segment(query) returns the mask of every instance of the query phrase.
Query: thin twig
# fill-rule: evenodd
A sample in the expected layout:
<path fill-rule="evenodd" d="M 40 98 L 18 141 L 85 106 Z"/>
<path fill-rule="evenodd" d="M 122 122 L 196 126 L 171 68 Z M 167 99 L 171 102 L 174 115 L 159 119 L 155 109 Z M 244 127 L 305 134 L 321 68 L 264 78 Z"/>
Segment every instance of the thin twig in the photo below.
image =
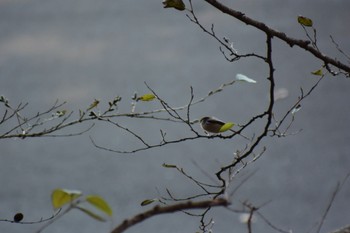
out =
<path fill-rule="evenodd" d="M 345 176 L 345 178 L 340 182 L 338 182 L 332 194 L 330 199 L 322 216 L 319 224 L 316 230 L 316 233 L 319 233 L 328 214 L 330 209 L 332 206 L 334 202 L 337 195 L 342 188 L 346 182 L 350 175 L 350 173 Z"/>

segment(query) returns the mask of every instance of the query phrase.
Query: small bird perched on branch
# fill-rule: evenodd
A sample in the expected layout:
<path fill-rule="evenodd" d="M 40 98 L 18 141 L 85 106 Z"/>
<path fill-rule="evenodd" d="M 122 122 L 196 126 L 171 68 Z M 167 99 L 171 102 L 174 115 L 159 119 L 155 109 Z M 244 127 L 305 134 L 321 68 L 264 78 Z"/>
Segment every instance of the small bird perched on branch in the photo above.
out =
<path fill-rule="evenodd" d="M 215 134 L 223 132 L 229 130 L 234 124 L 230 122 L 226 123 L 214 117 L 204 117 L 200 119 L 200 124 L 202 129 L 207 133 L 211 133 Z M 225 124 L 229 127 L 227 129 L 223 129 L 223 127 Z"/>
<path fill-rule="evenodd" d="M 207 117 L 202 117 L 199 122 L 202 129 L 208 134 L 216 134 L 224 132 L 229 130 L 232 132 L 237 133 L 237 132 L 231 129 L 234 125 L 234 123 L 230 122 L 226 122 L 226 123 L 214 117 L 210 117 L 206 116 Z M 248 140 L 250 140 L 250 139 L 240 134 L 238 134 Z"/>

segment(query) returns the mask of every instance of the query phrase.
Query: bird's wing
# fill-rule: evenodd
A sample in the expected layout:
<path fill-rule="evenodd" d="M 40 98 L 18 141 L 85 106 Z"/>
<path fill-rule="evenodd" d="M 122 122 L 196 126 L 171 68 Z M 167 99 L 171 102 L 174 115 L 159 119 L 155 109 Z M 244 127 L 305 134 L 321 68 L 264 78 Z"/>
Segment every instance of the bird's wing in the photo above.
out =
<path fill-rule="evenodd" d="M 225 124 L 225 123 L 217 119 L 210 119 L 206 122 L 216 124 L 222 125 L 221 126 Z"/>

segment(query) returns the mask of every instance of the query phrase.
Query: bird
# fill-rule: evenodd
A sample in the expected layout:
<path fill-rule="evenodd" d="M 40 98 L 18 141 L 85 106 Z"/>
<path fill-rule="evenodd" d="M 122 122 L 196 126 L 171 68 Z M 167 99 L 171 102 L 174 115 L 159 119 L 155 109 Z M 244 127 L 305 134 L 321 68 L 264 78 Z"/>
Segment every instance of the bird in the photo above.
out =
<path fill-rule="evenodd" d="M 214 134 L 220 133 L 220 131 L 221 127 L 226 123 L 214 117 L 210 117 L 206 116 L 207 117 L 202 117 L 200 120 L 200 124 L 202 129 L 207 133 L 211 133 Z"/>
<path fill-rule="evenodd" d="M 214 117 L 204 116 L 206 117 L 202 117 L 199 122 L 201 127 L 208 135 L 211 134 L 216 134 L 221 133 L 225 131 L 230 130 L 231 132 L 238 133 L 230 128 L 234 125 L 232 122 L 228 122 L 226 123 Z M 240 134 L 239 135 L 247 140 L 251 140 L 249 138 Z M 227 128 L 223 130 L 223 127 L 225 124 L 229 126 Z"/>

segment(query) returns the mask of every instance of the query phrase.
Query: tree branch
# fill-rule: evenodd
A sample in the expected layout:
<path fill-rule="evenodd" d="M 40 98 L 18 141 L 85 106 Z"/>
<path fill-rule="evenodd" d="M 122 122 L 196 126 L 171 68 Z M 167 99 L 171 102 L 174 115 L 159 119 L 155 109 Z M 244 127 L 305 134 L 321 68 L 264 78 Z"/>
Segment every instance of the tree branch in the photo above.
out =
<path fill-rule="evenodd" d="M 293 38 L 288 36 L 284 33 L 280 32 L 269 27 L 265 24 L 254 19 L 250 18 L 243 13 L 232 9 L 224 5 L 216 0 L 204 0 L 225 14 L 227 14 L 243 22 L 248 25 L 250 25 L 264 32 L 272 37 L 276 37 L 285 42 L 291 47 L 296 46 L 300 47 L 309 52 L 321 60 L 326 64 L 331 64 L 336 67 L 347 72 L 347 76 L 350 77 L 350 66 L 347 65 L 335 59 L 329 57 L 323 54 L 319 51 L 310 45 L 310 41 L 306 40 L 301 40 Z"/>
<path fill-rule="evenodd" d="M 127 229 L 147 219 L 156 215 L 164 214 L 168 213 L 172 213 L 185 210 L 194 209 L 202 209 L 210 207 L 219 206 L 228 206 L 230 203 L 225 199 L 220 198 L 218 199 L 201 201 L 197 202 L 190 202 L 192 201 L 177 204 L 168 206 L 156 206 L 152 209 L 142 213 L 138 214 L 133 217 L 129 219 L 124 220 L 121 224 L 114 229 L 113 229 L 111 233 L 119 233 L 123 232 Z"/>
<path fill-rule="evenodd" d="M 342 228 L 332 232 L 330 233 L 350 233 L 350 225 L 349 225 L 347 226 L 346 226 Z"/>

